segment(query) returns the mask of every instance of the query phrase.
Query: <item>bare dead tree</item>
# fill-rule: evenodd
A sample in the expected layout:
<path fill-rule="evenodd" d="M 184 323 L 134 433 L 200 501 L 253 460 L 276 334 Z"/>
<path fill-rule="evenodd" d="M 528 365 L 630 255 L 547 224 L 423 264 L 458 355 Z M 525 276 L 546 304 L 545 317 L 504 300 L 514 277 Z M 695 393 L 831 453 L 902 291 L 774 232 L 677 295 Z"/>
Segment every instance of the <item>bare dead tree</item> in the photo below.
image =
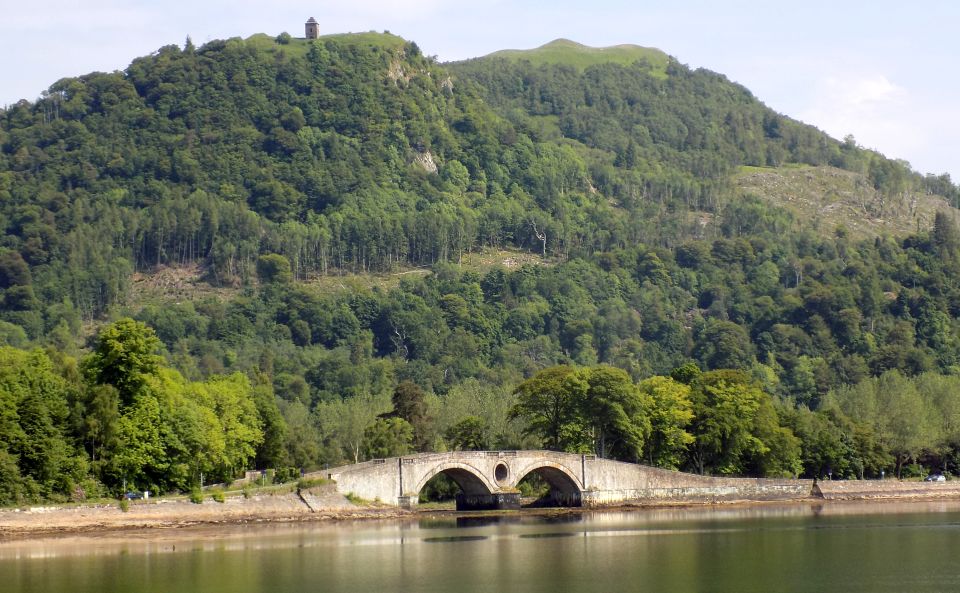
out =
<path fill-rule="evenodd" d="M 542 251 L 544 258 L 546 255 L 547 241 L 547 237 L 546 232 L 540 232 L 537 227 L 535 221 L 531 220 L 530 223 L 536 238 L 542 242 Z"/>

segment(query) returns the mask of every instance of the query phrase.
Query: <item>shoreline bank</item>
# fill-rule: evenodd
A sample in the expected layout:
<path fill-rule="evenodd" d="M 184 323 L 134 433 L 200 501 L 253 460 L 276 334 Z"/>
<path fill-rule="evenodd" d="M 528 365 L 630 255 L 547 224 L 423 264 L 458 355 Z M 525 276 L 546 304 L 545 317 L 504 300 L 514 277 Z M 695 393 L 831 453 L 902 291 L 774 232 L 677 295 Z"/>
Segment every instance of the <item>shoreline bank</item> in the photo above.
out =
<path fill-rule="evenodd" d="M 171 530 L 202 526 L 235 526 L 249 524 L 411 519 L 437 517 L 468 517 L 516 514 L 533 516 L 593 512 L 626 512 L 653 509 L 694 509 L 756 507 L 854 503 L 871 504 L 875 503 L 960 501 L 960 481 L 941 484 L 927 484 L 920 482 L 835 481 L 818 483 L 815 496 L 776 500 L 688 499 L 677 498 L 640 500 L 607 506 L 568 508 L 525 508 L 520 511 L 457 512 L 451 509 L 426 505 L 412 511 L 381 504 L 355 504 L 339 493 L 332 485 L 311 489 L 302 493 L 262 494 L 226 497 L 223 502 L 205 501 L 200 505 L 181 499 L 155 499 L 148 501 L 133 501 L 125 511 L 117 502 L 84 505 L 46 506 L 0 510 L 0 540 L 40 538 L 61 535 L 92 534 L 141 530 Z"/>

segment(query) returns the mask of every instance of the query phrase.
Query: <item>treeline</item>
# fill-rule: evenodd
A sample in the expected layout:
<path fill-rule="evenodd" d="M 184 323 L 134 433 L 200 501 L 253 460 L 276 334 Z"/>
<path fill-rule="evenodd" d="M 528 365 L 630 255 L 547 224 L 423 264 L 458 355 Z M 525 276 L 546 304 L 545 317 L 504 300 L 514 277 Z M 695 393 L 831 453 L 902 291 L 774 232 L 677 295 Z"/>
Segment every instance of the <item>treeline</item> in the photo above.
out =
<path fill-rule="evenodd" d="M 765 392 L 756 377 L 745 371 L 721 370 L 703 372 L 690 362 L 666 376 L 654 376 L 635 384 L 623 370 L 604 366 L 577 368 L 562 366 L 545 369 L 519 385 L 513 415 L 527 420 L 526 432 L 538 435 L 549 448 L 597 455 L 700 473 L 778 477 L 877 478 L 887 472 L 897 477 L 922 475 L 926 470 L 955 470 L 960 452 L 960 398 L 956 398 L 960 377 L 928 373 L 909 379 L 895 370 L 830 392 L 816 411 Z"/>
<path fill-rule="evenodd" d="M 26 351 L 3 347 L 0 355 L 0 505 L 45 500 L 87 500 L 141 487 L 158 493 L 193 490 L 205 483 L 230 481 L 245 469 L 292 466 L 306 469 L 421 451 L 550 448 L 715 475 L 870 478 L 889 472 L 897 477 L 920 474 L 928 468 L 955 470 L 960 452 L 960 402 L 955 396 L 960 378 L 930 372 L 911 379 L 895 371 L 829 392 L 816 411 L 768 393 L 757 376 L 762 369 L 702 371 L 690 362 L 665 375 L 634 381 L 624 370 L 606 365 L 547 367 L 511 388 L 470 379 L 441 394 L 428 392 L 412 381 L 384 382 L 377 391 L 319 401 L 310 410 L 302 399 L 276 400 L 268 375 L 258 371 L 215 376 L 201 382 L 187 380 L 155 354 L 161 345 L 149 327 L 127 318 L 103 328 L 92 352 L 79 361 L 53 349 Z"/>

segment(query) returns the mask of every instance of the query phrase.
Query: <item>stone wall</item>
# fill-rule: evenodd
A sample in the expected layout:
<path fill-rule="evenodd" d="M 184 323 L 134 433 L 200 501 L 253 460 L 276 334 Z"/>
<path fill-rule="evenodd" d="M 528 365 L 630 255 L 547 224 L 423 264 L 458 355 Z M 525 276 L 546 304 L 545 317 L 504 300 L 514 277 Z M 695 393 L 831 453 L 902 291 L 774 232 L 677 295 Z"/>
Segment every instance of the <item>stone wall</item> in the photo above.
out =
<path fill-rule="evenodd" d="M 515 493 L 519 482 L 531 472 L 538 472 L 550 485 L 557 500 L 571 500 L 591 506 L 641 503 L 645 501 L 677 501 L 780 500 L 811 497 L 813 482 L 806 480 L 781 480 L 711 477 L 672 471 L 635 464 L 599 459 L 595 456 L 547 451 L 470 451 L 411 455 L 336 468 L 315 474 L 336 481 L 339 492 L 395 505 L 412 506 L 425 482 L 442 470 L 457 481 L 468 496 L 485 496 Z"/>
<path fill-rule="evenodd" d="M 785 500 L 807 498 L 812 495 L 813 480 L 790 480 L 718 477 L 704 476 L 627 463 L 596 459 L 585 464 L 587 489 L 584 495 L 584 505 L 593 506 L 671 501 L 686 502 L 749 500 Z"/>
<path fill-rule="evenodd" d="M 819 481 L 816 486 L 815 492 L 826 500 L 840 500 L 896 498 L 960 498 L 960 481 L 934 482 L 886 480 L 838 480 L 836 481 Z"/>

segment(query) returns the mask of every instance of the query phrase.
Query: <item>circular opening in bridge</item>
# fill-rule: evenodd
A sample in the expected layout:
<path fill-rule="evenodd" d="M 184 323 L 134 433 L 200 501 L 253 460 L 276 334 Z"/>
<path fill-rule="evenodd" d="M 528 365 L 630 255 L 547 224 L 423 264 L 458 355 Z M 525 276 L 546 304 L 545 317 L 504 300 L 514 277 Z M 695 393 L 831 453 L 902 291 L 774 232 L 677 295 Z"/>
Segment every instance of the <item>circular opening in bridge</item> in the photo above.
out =
<path fill-rule="evenodd" d="M 509 469 L 506 464 L 502 463 L 498 463 L 495 467 L 494 472 L 494 476 L 497 482 L 502 483 L 507 481 L 509 476 Z"/>

